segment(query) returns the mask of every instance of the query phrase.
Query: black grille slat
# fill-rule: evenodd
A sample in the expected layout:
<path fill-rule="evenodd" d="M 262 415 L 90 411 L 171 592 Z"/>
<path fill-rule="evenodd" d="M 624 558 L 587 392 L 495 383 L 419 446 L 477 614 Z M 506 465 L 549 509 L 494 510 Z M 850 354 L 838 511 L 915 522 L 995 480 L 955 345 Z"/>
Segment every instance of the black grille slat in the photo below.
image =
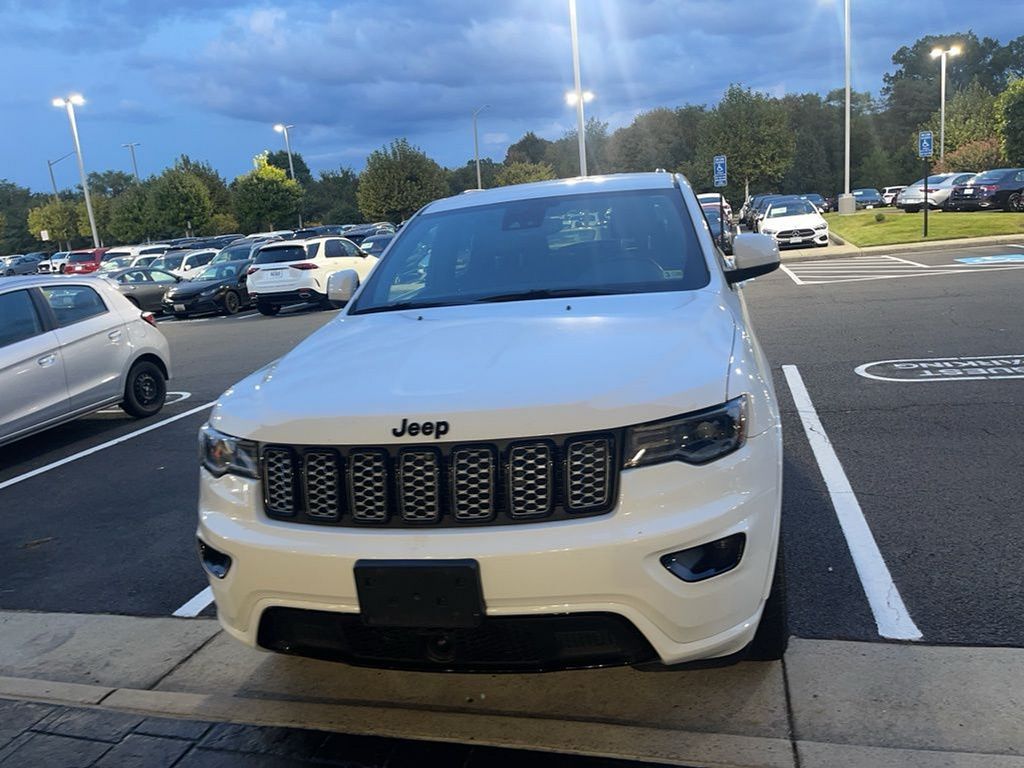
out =
<path fill-rule="evenodd" d="M 265 445 L 261 450 L 265 510 L 268 516 L 309 524 L 381 527 L 503 525 L 544 520 L 562 520 L 607 513 L 614 506 L 619 473 L 618 458 L 622 434 L 615 432 L 500 441 L 488 444 L 424 444 L 363 447 L 333 446 Z"/>

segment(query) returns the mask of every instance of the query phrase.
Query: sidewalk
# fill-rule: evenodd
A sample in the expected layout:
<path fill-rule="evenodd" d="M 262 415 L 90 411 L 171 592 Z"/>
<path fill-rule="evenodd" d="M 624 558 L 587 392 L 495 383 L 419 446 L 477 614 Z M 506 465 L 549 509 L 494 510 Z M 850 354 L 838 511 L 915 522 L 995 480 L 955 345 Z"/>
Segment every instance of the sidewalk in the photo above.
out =
<path fill-rule="evenodd" d="M 6 768 L 301 768 L 307 766 L 357 768 L 499 768 L 528 765 L 532 768 L 646 768 L 649 764 L 464 745 L 333 734 L 320 731 L 157 718 L 99 709 L 73 708 L 0 700 L 0 766 Z"/>
<path fill-rule="evenodd" d="M 126 752 L 155 738 L 179 740 L 153 744 L 180 752 L 178 762 L 124 762 L 128 765 L 234 766 L 215 752 L 273 753 L 276 743 L 318 742 L 311 755 L 294 748 L 295 761 L 280 756 L 243 763 L 261 768 L 325 763 L 324 744 L 363 739 L 413 741 L 455 756 L 453 766 L 505 765 L 497 760 L 479 762 L 495 748 L 531 750 L 508 757 L 517 767 L 535 762 L 535 752 L 713 768 L 900 768 L 1024 768 L 1024 649 L 793 639 L 785 663 L 743 663 L 728 668 L 656 673 L 621 668 L 539 674 L 485 675 L 415 673 L 368 669 L 257 652 L 224 635 L 214 620 L 16 612 L 0 612 L 0 698 L 48 706 L 14 705 L 17 718 L 0 710 L 1 765 L 57 765 L 61 762 L 17 761 L 18 752 L 41 744 L 44 736 L 75 737 L 53 729 L 77 718 L 54 706 L 112 715 L 121 730 L 112 732 L 95 725 L 78 732 L 99 744 L 81 750 L 81 765 L 111 765 L 100 761 L 117 746 Z M 181 718 L 186 732 L 154 731 L 151 718 Z M 275 727 L 253 730 L 209 723 Z M 446 765 L 443 761 L 419 761 L 419 765 Z M 565 757 L 551 765 L 574 765 Z"/>

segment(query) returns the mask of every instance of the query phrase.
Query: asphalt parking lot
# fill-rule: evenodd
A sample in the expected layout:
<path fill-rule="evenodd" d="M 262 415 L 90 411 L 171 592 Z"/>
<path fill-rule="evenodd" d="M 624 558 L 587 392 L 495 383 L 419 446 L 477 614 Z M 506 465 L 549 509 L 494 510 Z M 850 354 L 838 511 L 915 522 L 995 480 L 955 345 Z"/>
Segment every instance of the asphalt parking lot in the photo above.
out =
<path fill-rule="evenodd" d="M 1024 274 L 1024 239 L 1018 244 L 829 258 L 785 262 L 785 268 L 744 288 L 762 344 L 771 360 L 784 420 L 786 451 L 783 530 L 792 632 L 799 638 L 968 647 L 1024 647 L 1020 542 L 1024 529 L 1020 516 L 1024 415 L 1024 320 L 1019 311 Z M 113 409 L 0 449 L 0 542 L 0 611 L 33 611 L 156 617 L 213 615 L 193 546 L 197 487 L 196 432 L 215 398 L 235 380 L 271 361 L 337 314 L 303 307 L 274 318 L 253 314 L 160 323 L 171 345 L 175 373 L 168 405 L 155 419 L 137 423 Z M 728 672 L 729 684 L 759 685 L 758 664 Z"/>

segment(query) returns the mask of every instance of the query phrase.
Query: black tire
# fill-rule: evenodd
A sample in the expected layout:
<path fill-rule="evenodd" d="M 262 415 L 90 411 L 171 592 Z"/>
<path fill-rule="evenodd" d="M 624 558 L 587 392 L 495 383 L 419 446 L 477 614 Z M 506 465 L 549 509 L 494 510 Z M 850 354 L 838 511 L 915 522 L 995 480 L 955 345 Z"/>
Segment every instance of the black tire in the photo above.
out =
<path fill-rule="evenodd" d="M 1024 198 L 1020 192 L 1016 192 L 1009 195 L 1004 206 L 1004 210 L 1007 212 L 1019 212 L 1024 211 Z"/>
<path fill-rule="evenodd" d="M 154 362 L 143 360 L 136 363 L 129 372 L 126 382 L 124 397 L 121 407 L 127 413 L 136 418 L 146 418 L 154 415 L 162 409 L 166 396 L 166 381 L 160 368 Z"/>
<path fill-rule="evenodd" d="M 281 308 L 279 305 L 275 305 L 263 302 L 257 302 L 257 309 L 260 314 L 267 316 L 273 316 L 278 314 Z"/>
<path fill-rule="evenodd" d="M 233 315 L 237 314 L 241 306 L 241 302 L 238 294 L 233 291 L 227 291 L 223 297 L 223 313 L 226 315 Z"/>
<path fill-rule="evenodd" d="M 785 572 L 782 543 L 780 540 L 771 590 L 767 599 L 757 631 L 747 650 L 747 658 L 756 661 L 773 661 L 782 659 L 788 646 L 789 638 L 788 616 L 787 612 Z"/>
<path fill-rule="evenodd" d="M 188 319 L 189 316 L 187 314 L 175 313 L 173 314 L 175 320 L 183 320 Z"/>

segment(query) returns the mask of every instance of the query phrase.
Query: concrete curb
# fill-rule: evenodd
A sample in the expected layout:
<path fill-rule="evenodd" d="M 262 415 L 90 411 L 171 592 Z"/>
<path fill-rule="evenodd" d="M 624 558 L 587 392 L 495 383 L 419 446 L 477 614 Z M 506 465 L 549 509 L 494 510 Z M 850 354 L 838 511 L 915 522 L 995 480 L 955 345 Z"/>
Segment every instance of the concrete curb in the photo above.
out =
<path fill-rule="evenodd" d="M 133 712 L 147 715 L 485 745 L 718 768 L 850 766 L 903 766 L 921 768 L 1024 768 L 1024 649 L 952 647 L 793 638 L 784 663 L 744 663 L 728 668 L 656 674 L 623 668 L 529 675 L 447 675 L 367 669 L 257 652 L 224 635 L 213 620 L 0 612 L 0 698 Z"/>
<path fill-rule="evenodd" d="M 861 256 L 882 255 L 893 253 L 911 253 L 920 251 L 957 250 L 973 247 L 998 245 L 1003 243 L 1014 244 L 1024 244 L 1024 232 L 1020 235 L 1004 235 L 976 238 L 965 238 L 876 246 L 857 246 L 845 241 L 837 235 L 830 233 L 831 245 L 827 248 L 797 249 L 780 251 L 783 262 L 807 259 L 823 260 Z"/>

